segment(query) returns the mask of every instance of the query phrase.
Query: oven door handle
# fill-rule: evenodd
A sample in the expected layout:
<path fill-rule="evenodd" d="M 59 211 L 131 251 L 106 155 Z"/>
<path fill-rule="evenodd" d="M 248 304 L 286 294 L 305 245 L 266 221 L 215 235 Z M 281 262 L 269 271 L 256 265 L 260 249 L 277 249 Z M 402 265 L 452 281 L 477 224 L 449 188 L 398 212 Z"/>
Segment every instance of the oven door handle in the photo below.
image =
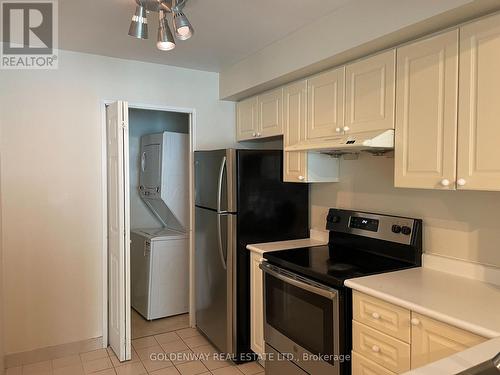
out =
<path fill-rule="evenodd" d="M 266 262 L 260 263 L 261 270 L 278 279 L 282 281 L 297 287 L 304 290 L 327 298 L 331 300 L 336 300 L 338 295 L 337 291 L 329 287 L 323 286 L 318 283 L 309 280 L 299 276 L 287 271 L 282 270 L 276 271 L 277 267 L 273 267 Z"/>

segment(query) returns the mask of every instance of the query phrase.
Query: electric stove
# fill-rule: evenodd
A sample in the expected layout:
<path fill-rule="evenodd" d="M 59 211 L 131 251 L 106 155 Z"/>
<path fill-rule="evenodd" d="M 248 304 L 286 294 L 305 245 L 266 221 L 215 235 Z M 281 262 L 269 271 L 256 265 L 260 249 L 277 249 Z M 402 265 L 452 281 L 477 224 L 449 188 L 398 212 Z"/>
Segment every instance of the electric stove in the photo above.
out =
<path fill-rule="evenodd" d="M 422 221 L 418 219 L 346 210 L 330 209 L 326 221 L 326 229 L 330 231 L 328 245 L 269 252 L 263 256 L 267 259 L 260 266 L 264 272 L 265 338 L 267 350 L 272 353 L 291 353 L 287 363 L 267 359 L 266 368 L 270 375 L 281 373 L 286 368 L 289 373 L 292 366 L 296 366 L 299 374 L 349 374 L 352 337 L 352 292 L 343 283 L 348 279 L 421 266 L 422 244 Z"/>

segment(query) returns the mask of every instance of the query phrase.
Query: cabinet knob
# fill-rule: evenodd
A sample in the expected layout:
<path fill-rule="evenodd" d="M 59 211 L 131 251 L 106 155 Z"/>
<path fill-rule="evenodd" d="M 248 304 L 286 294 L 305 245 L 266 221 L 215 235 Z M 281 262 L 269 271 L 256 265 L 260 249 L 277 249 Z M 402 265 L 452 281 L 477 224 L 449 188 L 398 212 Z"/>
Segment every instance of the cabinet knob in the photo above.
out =
<path fill-rule="evenodd" d="M 450 185 L 450 181 L 447 179 L 442 179 L 440 183 L 441 183 L 442 186 L 446 186 L 445 187 Z"/>
<path fill-rule="evenodd" d="M 416 318 L 412 318 L 410 321 L 413 326 L 418 326 L 420 324 L 420 320 Z"/>
<path fill-rule="evenodd" d="M 337 133 L 339 133 L 343 130 L 339 127 L 338 127 L 335 129 Z"/>
<path fill-rule="evenodd" d="M 462 178 L 458 179 L 457 182 L 458 186 L 465 186 L 466 184 L 466 180 Z"/>
<path fill-rule="evenodd" d="M 350 129 L 348 126 L 344 126 L 343 128 L 344 132 L 348 132 Z"/>
<path fill-rule="evenodd" d="M 378 353 L 380 352 L 380 347 L 376 345 L 373 345 L 371 349 L 372 349 L 373 352 Z"/>
<path fill-rule="evenodd" d="M 304 176 L 298 176 L 298 179 L 302 181 L 306 179 L 305 178 Z"/>
<path fill-rule="evenodd" d="M 372 314 L 372 318 L 377 319 L 377 320 L 380 319 L 380 314 L 376 312 L 373 312 Z"/>

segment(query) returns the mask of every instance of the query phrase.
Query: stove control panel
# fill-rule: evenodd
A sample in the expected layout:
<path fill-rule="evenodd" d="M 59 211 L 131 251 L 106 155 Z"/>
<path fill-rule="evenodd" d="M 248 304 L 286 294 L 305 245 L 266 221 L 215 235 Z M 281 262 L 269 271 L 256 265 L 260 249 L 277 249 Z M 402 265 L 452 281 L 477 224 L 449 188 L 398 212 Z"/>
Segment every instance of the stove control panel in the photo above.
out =
<path fill-rule="evenodd" d="M 336 209 L 330 209 L 327 218 L 327 222 L 326 229 L 335 232 L 341 232 L 393 242 L 410 245 L 414 242 L 421 231 L 421 220 L 417 219 L 387 215 Z"/>
<path fill-rule="evenodd" d="M 379 220 L 377 219 L 369 218 L 361 216 L 353 216 L 350 218 L 350 222 L 349 224 L 350 228 L 362 229 L 365 230 L 373 232 L 377 232 L 378 230 L 379 224 Z"/>

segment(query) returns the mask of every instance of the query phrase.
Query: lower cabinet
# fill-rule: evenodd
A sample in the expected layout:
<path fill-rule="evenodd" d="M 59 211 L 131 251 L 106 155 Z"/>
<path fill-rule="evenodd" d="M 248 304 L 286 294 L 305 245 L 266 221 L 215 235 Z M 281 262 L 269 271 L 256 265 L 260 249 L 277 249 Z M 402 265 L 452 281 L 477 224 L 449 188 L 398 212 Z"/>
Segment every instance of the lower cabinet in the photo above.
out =
<path fill-rule="evenodd" d="M 358 292 L 353 291 L 353 336 L 352 375 L 358 375 L 399 374 L 425 365 L 464 350 L 485 341 L 485 338 L 428 317 Z M 410 332 L 408 336 L 405 332 Z"/>
<path fill-rule="evenodd" d="M 258 253 L 252 252 L 250 255 L 251 260 L 250 267 L 250 281 L 251 285 L 250 290 L 251 290 L 250 305 L 250 331 L 251 349 L 257 354 L 263 356 L 265 351 L 264 340 L 264 322 L 263 299 L 263 275 L 262 271 L 259 267 L 262 259 L 262 255 Z"/>
<path fill-rule="evenodd" d="M 411 363 L 412 369 L 417 368 L 440 359 L 461 351 L 485 341 L 485 338 L 444 323 L 435 320 L 413 312 L 412 315 Z"/>

